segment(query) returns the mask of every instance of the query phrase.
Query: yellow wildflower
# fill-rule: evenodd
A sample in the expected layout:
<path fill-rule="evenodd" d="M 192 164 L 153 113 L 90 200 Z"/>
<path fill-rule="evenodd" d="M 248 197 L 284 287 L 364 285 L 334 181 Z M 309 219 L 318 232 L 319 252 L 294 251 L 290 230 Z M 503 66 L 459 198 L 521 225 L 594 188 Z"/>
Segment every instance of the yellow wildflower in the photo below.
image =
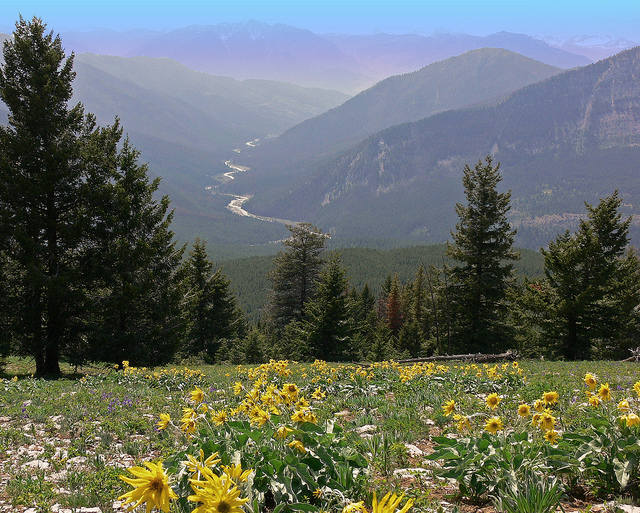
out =
<path fill-rule="evenodd" d="M 276 431 L 273 436 L 278 439 L 282 440 L 286 439 L 289 435 L 289 434 L 293 433 L 293 430 L 285 426 L 280 426 Z"/>
<path fill-rule="evenodd" d="M 558 392 L 553 391 L 551 392 L 545 392 L 543 395 L 543 400 L 546 405 L 553 404 L 557 403 L 559 396 Z"/>
<path fill-rule="evenodd" d="M 145 502 L 147 513 L 149 513 L 154 507 L 166 513 L 169 513 L 169 499 L 178 499 L 178 497 L 168 484 L 168 478 L 163 469 L 162 462 L 155 463 L 145 462 L 147 469 L 140 467 L 132 467 L 127 470 L 136 477 L 132 478 L 125 476 L 119 477 L 128 484 L 135 487 L 135 489 L 120 496 L 118 500 L 124 500 L 124 505 L 133 503 L 130 509 L 134 509 Z"/>
<path fill-rule="evenodd" d="M 451 415 L 456 409 L 456 404 L 454 400 L 448 400 L 442 407 L 444 415 L 447 416 Z"/>
<path fill-rule="evenodd" d="M 453 418 L 457 423 L 457 430 L 462 433 L 462 432 L 469 431 L 471 428 L 471 424 L 469 418 L 469 417 L 455 414 Z"/>
<path fill-rule="evenodd" d="M 635 391 L 638 396 L 640 396 L 640 381 L 637 381 L 634 385 L 633 390 Z"/>
<path fill-rule="evenodd" d="M 553 445 L 557 444 L 557 440 L 559 436 L 558 432 L 552 429 L 545 432 L 545 440 L 551 444 Z"/>
<path fill-rule="evenodd" d="M 236 381 L 233 388 L 235 396 L 236 395 L 240 395 L 242 393 L 243 387 L 241 382 L 240 381 Z"/>
<path fill-rule="evenodd" d="M 158 430 L 162 430 L 166 429 L 169 424 L 171 423 L 171 419 L 169 414 L 163 413 L 160 414 L 160 419 L 156 424 L 156 426 Z"/>
<path fill-rule="evenodd" d="M 181 430 L 188 434 L 192 434 L 195 433 L 196 427 L 196 419 L 197 415 L 195 411 L 191 408 L 183 408 L 183 416 L 181 419 Z"/>
<path fill-rule="evenodd" d="M 288 443 L 287 445 L 292 448 L 303 454 L 305 454 L 307 451 L 304 445 L 301 441 L 297 440 Z"/>
<path fill-rule="evenodd" d="M 326 398 L 326 392 L 322 392 L 319 387 L 311 394 L 312 399 L 317 400 L 322 400 Z"/>
<path fill-rule="evenodd" d="M 503 430 L 504 426 L 502 421 L 499 416 L 488 419 L 485 426 L 485 430 L 491 434 L 495 434 L 499 431 Z"/>
<path fill-rule="evenodd" d="M 531 413 L 530 409 L 531 410 L 529 405 L 525 404 L 521 404 L 518 408 L 517 414 L 522 417 L 528 417 Z"/>
<path fill-rule="evenodd" d="M 242 507 L 248 500 L 247 498 L 239 499 L 240 491 L 232 479 L 223 479 L 211 471 L 212 470 L 206 467 L 202 469 L 202 475 L 203 479 L 189 479 L 194 494 L 187 497 L 187 500 L 196 503 L 201 503 L 201 505 L 194 509 L 192 513 L 243 513 Z"/>
<path fill-rule="evenodd" d="M 236 485 L 246 482 L 253 471 L 252 469 L 244 470 L 244 472 L 241 466 L 233 464 L 229 466 L 223 465 L 221 467 L 224 473 L 228 479 L 233 480 Z"/>
<path fill-rule="evenodd" d="M 225 410 L 217 410 L 219 411 L 214 411 L 211 415 L 211 419 L 213 423 L 217 426 L 221 426 L 223 423 L 227 421 L 227 414 Z"/>
<path fill-rule="evenodd" d="M 606 383 L 601 385 L 599 391 L 598 390 L 598 395 L 602 400 L 607 401 L 612 399 L 609 383 Z"/>
<path fill-rule="evenodd" d="M 496 394 L 498 393 L 492 393 L 487 396 L 486 401 L 487 406 L 492 409 L 496 409 L 501 400 L 501 398 Z"/>
<path fill-rule="evenodd" d="M 633 413 L 631 413 L 626 416 L 626 423 L 627 427 L 632 427 L 640 425 L 640 418 L 637 414 Z"/>
<path fill-rule="evenodd" d="M 204 392 L 198 387 L 195 388 L 195 389 L 190 392 L 190 397 L 191 401 L 197 404 L 201 403 L 204 399 Z"/>
<path fill-rule="evenodd" d="M 281 393 L 287 403 L 291 404 L 297 400 L 299 392 L 298 386 L 292 383 L 284 384 Z"/>
<path fill-rule="evenodd" d="M 589 387 L 590 390 L 595 390 L 597 383 L 597 381 L 594 375 L 590 373 L 586 373 L 584 379 L 585 384 Z"/>
<path fill-rule="evenodd" d="M 630 410 L 630 406 L 628 401 L 626 400 L 621 400 L 618 404 L 618 408 L 620 411 L 627 412 Z"/>
<path fill-rule="evenodd" d="M 555 425 L 555 420 L 556 420 L 554 416 L 546 412 L 542 413 L 539 422 L 539 427 L 543 430 L 547 431 L 552 429 Z"/>
<path fill-rule="evenodd" d="M 544 411 L 545 407 L 544 401 L 540 399 L 539 399 L 534 402 L 534 408 L 536 411 L 540 413 L 540 412 Z"/>
<path fill-rule="evenodd" d="M 393 496 L 389 491 L 378 504 L 375 492 L 372 505 L 372 513 L 406 513 L 412 507 L 414 502 L 413 499 L 408 499 L 404 506 L 400 510 L 396 511 L 400 504 L 404 496 L 405 495 L 397 496 L 394 492 Z"/>
<path fill-rule="evenodd" d="M 256 406 L 249 412 L 251 424 L 255 425 L 260 426 L 264 425 L 270 418 L 270 414 L 258 406 Z"/>
<path fill-rule="evenodd" d="M 600 400 L 598 396 L 596 395 L 591 395 L 589 398 L 589 404 L 594 407 L 598 406 L 600 402 Z"/>
<path fill-rule="evenodd" d="M 368 513 L 363 501 L 359 501 L 361 502 L 353 502 L 349 504 L 343 508 L 342 513 Z"/>

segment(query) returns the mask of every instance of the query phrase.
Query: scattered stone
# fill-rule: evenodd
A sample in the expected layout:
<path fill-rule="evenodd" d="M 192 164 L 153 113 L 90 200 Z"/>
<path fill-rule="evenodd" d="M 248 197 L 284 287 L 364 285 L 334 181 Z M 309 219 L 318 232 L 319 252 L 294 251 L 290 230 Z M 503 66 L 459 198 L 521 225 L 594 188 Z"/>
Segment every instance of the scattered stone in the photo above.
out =
<path fill-rule="evenodd" d="M 33 460 L 28 462 L 27 462 L 22 465 L 22 468 L 47 469 L 48 469 L 50 465 L 50 463 L 46 461 L 42 460 Z"/>
<path fill-rule="evenodd" d="M 377 426 L 373 425 L 365 425 L 355 428 L 355 432 L 360 435 L 362 435 L 368 433 L 376 432 L 377 430 Z"/>
<path fill-rule="evenodd" d="M 339 417 L 344 417 L 350 415 L 351 412 L 348 410 L 344 410 L 339 412 L 338 412 L 334 414 L 334 416 Z"/>
<path fill-rule="evenodd" d="M 87 460 L 87 458 L 83 456 L 76 456 L 67 460 L 67 464 L 79 465 L 84 464 Z"/>
<path fill-rule="evenodd" d="M 399 477 L 405 479 L 410 478 L 414 478 L 420 476 L 426 476 L 430 471 L 427 469 L 417 467 L 419 468 L 412 468 L 396 469 L 393 473 L 395 477 Z"/>
<path fill-rule="evenodd" d="M 407 450 L 409 456 L 413 458 L 417 458 L 423 456 L 423 451 L 416 446 L 412 444 L 405 443 L 405 447 Z"/>
<path fill-rule="evenodd" d="M 640 507 L 629 505 L 616 505 L 616 508 L 625 512 L 626 513 L 640 513 Z"/>

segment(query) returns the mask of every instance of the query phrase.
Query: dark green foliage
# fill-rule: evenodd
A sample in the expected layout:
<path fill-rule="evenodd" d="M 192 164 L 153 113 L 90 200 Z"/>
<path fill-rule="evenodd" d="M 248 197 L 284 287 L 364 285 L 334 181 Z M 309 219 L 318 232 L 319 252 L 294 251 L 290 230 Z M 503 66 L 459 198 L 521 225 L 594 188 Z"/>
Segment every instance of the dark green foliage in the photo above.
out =
<path fill-rule="evenodd" d="M 207 258 L 206 242 L 196 239 L 188 258 L 182 267 L 181 273 L 184 279 L 184 285 L 186 289 L 186 315 L 189 322 L 182 352 L 186 355 L 205 354 L 210 363 L 214 361 L 222 340 L 231 340 L 243 337 L 245 330 L 245 324 L 243 316 L 230 289 L 230 282 L 222 273 L 222 269 L 213 272 L 213 263 Z M 231 341 L 226 346 L 233 345 Z"/>
<path fill-rule="evenodd" d="M 346 276 L 346 269 L 341 266 L 340 257 L 337 253 L 333 253 L 329 258 L 319 278 L 315 297 L 307 303 L 305 316 L 300 327 L 311 357 L 327 361 L 343 361 L 352 359 L 354 355 L 352 340 L 354 329 L 352 317 L 350 297 L 347 295 L 348 283 Z"/>
<path fill-rule="evenodd" d="M 95 317 L 90 343 L 97 351 L 92 353 L 92 358 L 116 362 L 129 359 L 132 365 L 153 365 L 170 361 L 176 351 L 183 328 L 180 308 L 181 294 L 176 281 L 176 272 L 184 249 L 176 247 L 170 227 L 172 214 L 168 212 L 170 200 L 166 196 L 158 200 L 154 199 L 160 179 L 149 181 L 147 166 L 138 164 L 138 152 L 125 140 L 120 151 L 116 153 L 120 134 L 118 129 L 109 141 L 107 154 L 116 154 L 109 167 L 108 181 L 104 184 L 100 203 L 105 206 L 95 227 L 96 238 L 93 264 L 96 269 L 98 293 L 94 311 Z"/>
<path fill-rule="evenodd" d="M 456 211 L 460 220 L 453 235 L 453 244 L 448 245 L 447 254 L 459 264 L 451 268 L 451 294 L 456 323 L 455 345 L 458 349 L 473 352 L 493 352 L 507 347 L 511 341 L 504 322 L 506 314 L 505 299 L 508 280 L 512 275 L 514 265 L 504 260 L 518 260 L 519 254 L 511 249 L 515 234 L 507 220 L 507 214 L 510 208 L 510 193 L 499 193 L 497 187 L 501 179 L 499 165 L 493 166 L 491 157 L 486 157 L 484 165 L 480 160 L 472 170 L 467 164 L 464 169 L 463 183 L 468 205 L 456 204 Z"/>
<path fill-rule="evenodd" d="M 292 235 L 282 242 L 286 249 L 278 253 L 274 260 L 275 269 L 270 272 L 268 277 L 272 284 L 270 300 L 270 318 L 275 328 L 280 330 L 293 321 L 298 321 L 304 319 L 306 303 L 314 296 L 317 282 L 324 260 L 322 254 L 325 244 L 326 236 L 313 225 L 306 223 L 302 223 L 298 225 L 288 227 Z"/>
<path fill-rule="evenodd" d="M 625 252 L 629 240 L 628 235 L 631 218 L 623 220 L 619 208 L 622 201 L 617 192 L 603 200 L 595 207 L 587 204 L 587 220 L 581 220 L 578 230 L 573 235 L 568 231 L 560 235 L 543 252 L 547 281 L 552 293 L 551 310 L 554 322 L 552 336 L 560 341 L 559 353 L 565 358 L 572 360 L 590 358 L 595 345 L 606 352 L 620 356 L 621 345 L 636 333 L 637 323 L 635 309 L 640 302 L 638 283 L 640 269 L 637 257 L 632 251 Z"/>
<path fill-rule="evenodd" d="M 85 115 L 81 104 L 69 109 L 68 103 L 72 96 L 73 56 L 66 58 L 59 38 L 45 32 L 45 25 L 35 17 L 30 23 L 21 18 L 17 23 L 13 40 L 4 41 L 4 64 L 0 70 L 0 97 L 10 110 L 9 126 L 0 128 L 0 240 L 9 257 L 20 269 L 14 275 L 12 307 L 21 352 L 35 357 L 37 373 L 59 373 L 59 359 L 67 338 L 78 336 L 78 317 L 84 300 L 85 290 L 78 278 L 81 271 L 81 254 L 86 245 L 85 230 L 91 223 L 92 208 L 87 201 L 86 188 L 91 179 L 92 169 L 85 165 L 83 150 L 95 129 L 93 118 Z"/>
<path fill-rule="evenodd" d="M 182 254 L 172 239 L 168 198 L 154 199 L 160 180 L 148 181 L 147 166 L 138 164 L 138 153 L 127 140 L 121 143 L 122 131 L 118 122 L 105 128 L 97 128 L 93 115 L 86 115 L 81 104 L 68 108 L 72 96 L 73 56 L 66 58 L 59 38 L 45 32 L 45 25 L 35 17 L 30 23 L 20 18 L 13 39 L 4 43 L 5 64 L 0 70 L 0 97 L 10 110 L 9 126 L 0 128 L 0 241 L 6 249 L 6 265 L 2 266 L 12 291 L 7 300 L 19 353 L 35 357 L 37 373 L 58 373 L 60 356 L 66 356 L 76 365 L 88 359 L 128 360 L 140 366 L 168 362 L 173 356 L 182 324 L 179 290 L 173 279 Z"/>

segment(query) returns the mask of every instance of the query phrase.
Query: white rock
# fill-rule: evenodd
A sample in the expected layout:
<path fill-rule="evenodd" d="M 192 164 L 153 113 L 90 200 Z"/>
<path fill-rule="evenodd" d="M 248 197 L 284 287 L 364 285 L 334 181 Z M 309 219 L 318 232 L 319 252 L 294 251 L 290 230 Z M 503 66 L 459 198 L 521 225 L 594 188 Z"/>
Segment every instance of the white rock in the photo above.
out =
<path fill-rule="evenodd" d="M 367 433 L 376 432 L 377 430 L 377 426 L 373 425 L 364 425 L 359 427 L 355 428 L 355 432 L 360 435 Z"/>
<path fill-rule="evenodd" d="M 640 513 L 640 507 L 633 506 L 629 505 L 615 505 L 616 510 L 621 510 L 625 512 L 626 513 Z"/>
<path fill-rule="evenodd" d="M 34 460 L 27 462 L 22 465 L 22 468 L 27 468 L 46 469 L 50 466 L 49 462 L 41 460 Z"/>
<path fill-rule="evenodd" d="M 405 443 L 405 446 L 407 450 L 409 456 L 415 458 L 419 457 L 423 455 L 423 451 L 416 446 L 412 444 Z"/>

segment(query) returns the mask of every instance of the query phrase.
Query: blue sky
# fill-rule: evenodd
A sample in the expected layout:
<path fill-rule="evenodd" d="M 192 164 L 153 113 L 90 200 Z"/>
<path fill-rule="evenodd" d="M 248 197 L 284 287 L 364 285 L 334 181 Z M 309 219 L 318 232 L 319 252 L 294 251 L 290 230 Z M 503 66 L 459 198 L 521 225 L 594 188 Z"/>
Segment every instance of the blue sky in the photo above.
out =
<path fill-rule="evenodd" d="M 317 33 L 334 32 L 369 34 L 378 31 L 393 33 L 416 33 L 430 34 L 437 30 L 483 35 L 503 30 L 541 36 L 584 35 L 607 35 L 623 37 L 640 42 L 640 0 L 547 0 L 541 1 L 513 0 L 509 1 L 495 0 L 478 1 L 464 0 L 413 1 L 405 0 L 368 1 L 330 0 L 267 1 L 253 0 L 193 0 L 171 1 L 159 0 L 152 2 L 135 0 L 3 0 L 0 4 L 0 31 L 10 32 L 19 13 L 25 17 L 40 16 L 52 30 L 107 28 L 119 30 L 137 27 L 153 29 L 176 28 L 193 24 L 212 24 L 243 21 L 253 19 L 271 24 L 283 23 L 309 29 Z"/>

